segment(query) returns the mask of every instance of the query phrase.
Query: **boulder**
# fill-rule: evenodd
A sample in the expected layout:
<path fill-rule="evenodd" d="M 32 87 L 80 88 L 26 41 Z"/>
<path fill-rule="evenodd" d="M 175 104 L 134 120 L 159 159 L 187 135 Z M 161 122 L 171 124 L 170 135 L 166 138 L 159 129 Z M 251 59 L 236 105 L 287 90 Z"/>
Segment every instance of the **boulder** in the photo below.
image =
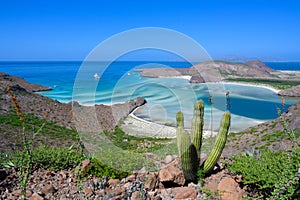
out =
<path fill-rule="evenodd" d="M 178 199 L 196 199 L 197 195 L 197 191 L 193 188 L 189 187 L 177 187 L 172 189 L 174 195 L 174 199 L 176 200 L 176 199 L 180 200 Z"/>
<path fill-rule="evenodd" d="M 159 173 L 157 172 L 151 172 L 148 177 L 144 187 L 147 190 L 151 190 L 149 191 L 153 190 L 158 187 L 159 183 L 159 181 L 158 177 Z"/>
<path fill-rule="evenodd" d="M 30 198 L 30 200 L 44 200 L 44 198 L 43 197 L 36 193 L 34 193 Z"/>
<path fill-rule="evenodd" d="M 55 193 L 56 189 L 54 187 L 52 183 L 51 183 L 44 185 L 45 186 L 41 189 L 41 193 L 45 195 L 52 193 Z"/>
<path fill-rule="evenodd" d="M 237 182 L 232 178 L 231 177 L 227 177 L 227 178 L 222 179 L 218 185 L 218 188 L 217 188 L 220 194 L 221 198 L 221 200 L 237 200 L 242 199 L 243 195 L 243 193 Z"/>
<path fill-rule="evenodd" d="M 168 165 L 164 167 L 159 171 L 159 178 L 160 182 L 164 183 L 170 183 L 170 182 L 181 186 L 185 184 L 185 179 L 182 171 L 178 168 L 172 165 Z"/>
<path fill-rule="evenodd" d="M 118 179 L 111 179 L 108 181 L 109 187 L 113 188 L 117 186 L 120 182 L 120 180 Z"/>

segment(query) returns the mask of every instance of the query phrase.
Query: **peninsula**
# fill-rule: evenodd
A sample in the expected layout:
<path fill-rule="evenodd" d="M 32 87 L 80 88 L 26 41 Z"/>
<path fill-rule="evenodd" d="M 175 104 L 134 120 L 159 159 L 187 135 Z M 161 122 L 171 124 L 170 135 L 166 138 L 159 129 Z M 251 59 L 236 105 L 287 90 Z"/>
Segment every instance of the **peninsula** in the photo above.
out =
<path fill-rule="evenodd" d="M 209 77 L 219 76 L 220 81 L 229 82 L 241 82 L 250 84 L 254 85 L 261 84 L 271 86 L 281 90 L 289 88 L 295 86 L 300 85 L 300 72 L 289 72 L 273 70 L 262 62 L 258 60 L 253 61 L 242 63 L 237 63 L 221 61 L 213 61 L 205 62 L 198 64 L 192 66 L 188 68 L 149 68 L 139 69 L 141 76 L 151 78 L 174 77 L 181 77 L 188 78 L 190 83 L 205 83 L 214 82 L 215 79 Z M 285 93 L 282 91 L 278 93 L 283 95 L 283 93 L 287 96 L 298 97 L 300 96 L 298 87 L 288 89 Z"/>

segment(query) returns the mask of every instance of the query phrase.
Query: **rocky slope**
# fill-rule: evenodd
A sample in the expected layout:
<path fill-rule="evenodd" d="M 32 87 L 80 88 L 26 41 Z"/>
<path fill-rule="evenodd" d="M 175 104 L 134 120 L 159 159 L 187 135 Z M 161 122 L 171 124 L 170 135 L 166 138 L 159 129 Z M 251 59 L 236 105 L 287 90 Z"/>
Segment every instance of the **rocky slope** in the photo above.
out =
<path fill-rule="evenodd" d="M 211 191 L 209 193 L 217 193 L 220 195 L 214 195 L 225 199 L 242 199 L 246 194 L 246 188 L 241 188 L 238 183 L 241 181 L 241 177 L 232 176 L 229 171 L 223 168 L 219 168 L 213 175 L 205 178 L 202 185 L 193 183 L 185 184 L 183 173 L 179 166 L 178 158 L 175 156 L 168 156 L 160 162 L 161 166 L 160 170 L 156 172 L 146 172 L 144 168 L 122 179 L 107 179 L 106 177 L 100 178 L 90 176 L 82 181 L 79 181 L 77 176 L 73 171 L 69 170 L 52 171 L 41 169 L 34 171 L 30 178 L 31 181 L 28 183 L 26 195 L 28 199 L 32 200 L 61 199 L 87 199 L 96 200 L 100 199 L 104 200 L 109 199 L 119 200 L 123 199 L 134 200 L 155 199 L 153 200 L 173 199 L 177 200 L 186 199 L 210 199 L 211 197 L 204 192 L 204 190 Z M 21 195 L 21 191 L 18 184 L 17 173 L 13 170 L 0 170 L 0 198 L 5 199 L 20 199 Z M 84 160 L 81 169 L 82 172 L 87 170 L 91 164 L 89 160 Z"/>
<path fill-rule="evenodd" d="M 16 97 L 21 109 L 25 113 L 30 113 L 41 118 L 45 118 L 47 112 L 47 119 L 54 122 L 59 125 L 69 128 L 75 128 L 74 124 L 72 121 L 72 116 L 74 119 L 74 114 L 73 110 L 72 105 L 83 110 L 88 110 L 92 108 L 88 106 L 80 106 L 77 102 L 63 103 L 43 96 L 35 93 L 33 91 L 49 90 L 50 88 L 42 86 L 35 84 L 31 84 L 24 80 L 14 76 L 11 76 L 7 74 L 1 73 L 0 76 L 0 100 L 1 104 L 0 110 L 0 114 L 8 113 L 9 111 L 14 109 L 13 104 L 9 95 L 7 91 L 6 92 L 6 87 L 9 86 Z M 122 117 L 126 116 L 136 108 L 146 103 L 145 99 L 139 97 L 135 99 L 121 104 L 116 104 L 111 106 L 101 105 L 96 105 L 95 108 L 98 118 L 101 123 L 105 124 L 104 129 L 110 131 L 112 131 L 118 122 Z"/>
<path fill-rule="evenodd" d="M 290 88 L 280 91 L 278 94 L 282 96 L 295 97 L 300 97 L 300 85 L 296 85 L 298 86 L 294 86 Z"/>
<path fill-rule="evenodd" d="M 290 107 L 287 111 L 277 118 L 247 129 L 244 131 L 236 134 L 232 132 L 227 141 L 226 147 L 223 152 L 223 155 L 227 157 L 238 153 L 239 152 L 244 152 L 248 151 L 252 152 L 256 150 L 268 148 L 274 150 L 280 150 L 278 149 L 287 150 L 293 148 L 293 145 L 296 145 L 296 141 L 300 144 L 300 101 Z"/>
<path fill-rule="evenodd" d="M 75 123 L 80 116 L 86 119 L 80 122 L 88 124 L 84 127 L 88 126 L 89 118 L 93 114 L 89 111 L 93 111 L 97 117 L 91 120 L 97 120 L 97 123 L 101 124 L 101 129 L 93 129 L 97 133 L 105 130 L 109 131 L 113 131 L 119 120 L 126 116 L 136 108 L 146 103 L 145 99 L 140 97 L 130 101 L 121 104 L 117 104 L 110 106 L 105 105 L 87 106 L 82 106 L 75 102 L 65 103 L 60 103 L 60 102 L 35 93 L 33 91 L 47 90 L 49 88 L 34 84 L 31 84 L 20 78 L 1 73 L 0 78 L 0 115 L 6 115 L 15 109 L 12 101 L 6 89 L 8 85 L 15 96 L 23 114 L 31 114 L 40 118 L 53 122 L 57 125 L 65 127 L 70 130 L 79 128 Z M 0 137 L 2 141 L 0 145 L 0 150 L 4 151 L 8 150 L 5 145 L 13 143 L 22 143 L 20 133 L 22 132 L 21 127 L 17 127 L 9 124 L 3 124 L 1 121 Z M 51 136 L 41 136 L 43 141 L 48 141 Z M 64 143 L 62 142 L 58 142 L 60 139 L 54 138 L 54 143 Z M 73 112 L 75 107 L 77 112 Z"/>
<path fill-rule="evenodd" d="M 13 85 L 18 85 L 23 88 L 26 88 L 27 91 L 34 92 L 43 91 L 52 90 L 52 88 L 44 86 L 37 84 L 33 84 L 29 83 L 22 78 L 20 78 L 15 76 L 11 76 L 2 72 L 0 72 L 0 84 L 2 87 L 6 85 L 9 85 L 9 83 L 13 83 Z"/>

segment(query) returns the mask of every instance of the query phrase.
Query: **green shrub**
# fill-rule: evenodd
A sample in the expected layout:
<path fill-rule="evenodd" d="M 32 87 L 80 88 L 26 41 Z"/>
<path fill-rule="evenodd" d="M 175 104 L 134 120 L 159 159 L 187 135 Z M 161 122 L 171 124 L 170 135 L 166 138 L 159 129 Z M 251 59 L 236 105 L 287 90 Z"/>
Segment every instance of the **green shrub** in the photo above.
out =
<path fill-rule="evenodd" d="M 81 154 L 76 151 L 76 150 L 69 148 L 64 148 L 50 147 L 43 145 L 39 147 L 32 150 L 32 163 L 37 166 L 46 169 L 55 170 L 73 168 L 80 164 L 81 162 L 85 157 Z M 20 161 L 21 157 L 21 153 L 16 153 L 14 161 L 14 163 L 18 163 Z"/>
<path fill-rule="evenodd" d="M 250 185 L 255 187 L 259 189 L 260 193 L 266 198 L 274 198 L 278 199 L 279 197 L 273 197 L 280 192 L 280 200 L 281 199 L 292 199 L 295 195 L 299 195 L 299 188 L 297 193 L 297 186 L 299 187 L 299 179 L 297 179 L 297 175 L 300 164 L 300 149 L 299 147 L 290 152 L 278 151 L 274 151 L 266 150 L 262 152 L 257 156 L 250 157 L 252 156 L 239 155 L 234 157 L 234 162 L 228 165 L 228 169 L 235 173 L 243 176 L 243 184 Z"/>
<path fill-rule="evenodd" d="M 129 175 L 129 174 L 130 173 L 126 172 L 116 169 L 112 168 L 106 165 L 100 161 L 95 158 L 92 158 L 91 161 L 91 166 L 90 170 L 85 174 L 89 175 L 91 175 L 90 174 L 96 177 L 105 177 L 103 176 L 114 179 L 115 178 L 121 179 Z"/>

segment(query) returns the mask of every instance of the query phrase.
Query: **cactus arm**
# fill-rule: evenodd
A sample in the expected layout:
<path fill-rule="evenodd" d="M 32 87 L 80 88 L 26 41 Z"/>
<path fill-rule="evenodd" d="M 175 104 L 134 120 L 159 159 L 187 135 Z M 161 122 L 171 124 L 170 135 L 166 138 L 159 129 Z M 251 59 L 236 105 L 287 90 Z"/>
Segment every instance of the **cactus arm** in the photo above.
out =
<path fill-rule="evenodd" d="M 202 100 L 194 104 L 194 115 L 192 121 L 192 131 L 191 129 L 192 142 L 196 148 L 198 160 L 200 160 L 201 151 L 202 141 L 203 132 L 204 118 L 204 104 Z"/>
<path fill-rule="evenodd" d="M 225 112 L 222 120 L 221 123 L 218 135 L 214 146 L 207 159 L 204 164 L 203 171 L 205 173 L 209 172 L 215 165 L 220 157 L 224 147 L 226 143 L 228 131 L 230 126 L 230 114 L 229 112 Z"/>
<path fill-rule="evenodd" d="M 184 131 L 184 117 L 182 112 L 178 112 L 176 117 L 177 125 L 176 133 L 177 143 L 178 152 L 179 156 L 182 154 L 180 145 L 181 143 L 182 135 Z"/>

